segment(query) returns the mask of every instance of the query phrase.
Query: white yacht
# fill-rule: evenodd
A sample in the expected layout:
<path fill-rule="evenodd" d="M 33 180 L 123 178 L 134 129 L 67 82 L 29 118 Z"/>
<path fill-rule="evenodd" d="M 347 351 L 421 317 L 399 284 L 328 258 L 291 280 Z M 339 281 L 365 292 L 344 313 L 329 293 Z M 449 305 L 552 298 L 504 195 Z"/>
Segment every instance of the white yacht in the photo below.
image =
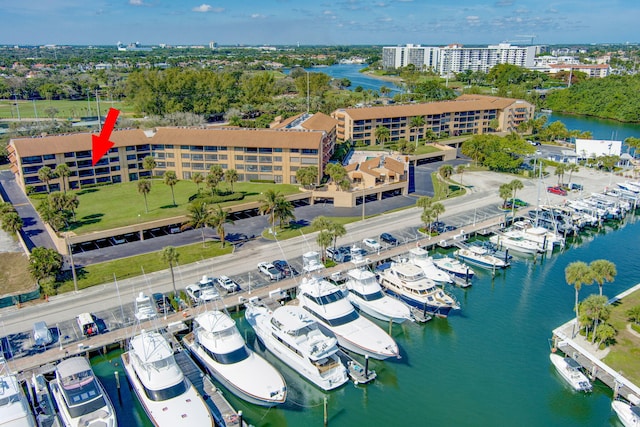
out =
<path fill-rule="evenodd" d="M 156 317 L 157 313 L 153 303 L 150 297 L 146 295 L 141 291 L 135 301 L 135 318 L 141 321 L 149 320 Z"/>
<path fill-rule="evenodd" d="M 431 280 L 426 277 L 420 267 L 411 263 L 391 263 L 388 269 L 383 270 L 380 276 L 380 284 L 390 294 L 421 311 L 440 317 L 447 317 L 451 310 L 460 308 L 455 299 L 438 286 Z"/>
<path fill-rule="evenodd" d="M 434 263 L 433 258 L 429 256 L 428 251 L 420 247 L 416 247 L 409 251 L 409 261 L 422 269 L 426 277 L 440 284 L 452 283 L 453 281 L 449 273 L 441 269 Z"/>
<path fill-rule="evenodd" d="M 542 250 L 539 244 L 525 238 L 524 233 L 518 230 L 508 230 L 510 231 L 505 231 L 492 235 L 488 240 L 499 248 L 509 249 L 522 254 L 536 254 Z"/>
<path fill-rule="evenodd" d="M 551 251 L 556 246 L 563 246 L 566 240 L 557 234 L 557 233 L 550 231 L 543 227 L 535 226 L 530 220 L 521 220 L 519 221 L 515 221 L 512 225 L 512 229 L 522 233 L 523 238 L 537 243 L 539 247 L 542 251 Z"/>
<path fill-rule="evenodd" d="M 184 343 L 194 357 L 206 366 L 212 377 L 237 396 L 253 404 L 270 407 L 285 402 L 287 393 L 285 381 L 278 371 L 263 358 L 248 348 L 233 319 L 227 314 L 217 310 L 212 310 L 199 315 L 194 320 L 193 332 L 183 338 Z"/>
<path fill-rule="evenodd" d="M 438 258 L 433 258 L 434 264 L 439 268 L 445 271 L 451 275 L 457 277 L 461 279 L 470 280 L 474 277 L 475 273 L 472 268 L 456 259 L 446 256 Z"/>
<path fill-rule="evenodd" d="M 22 387 L 17 378 L 17 376 L 10 372 L 5 360 L 0 358 L 0 384 L 2 384 L 2 390 L 0 390 L 0 425 L 4 426 L 29 427 L 33 427 L 37 425 L 30 409 L 29 404 Z"/>
<path fill-rule="evenodd" d="M 636 406 L 635 404 L 617 399 L 612 402 L 612 408 L 618 417 L 622 424 L 626 427 L 640 427 L 640 406 Z M 630 399 L 634 401 L 634 402 L 639 403 L 637 398 L 635 399 Z"/>
<path fill-rule="evenodd" d="M 122 354 L 123 367 L 133 389 L 149 418 L 155 426 L 175 426 L 183 424 L 190 424 L 194 426 L 214 426 L 214 420 L 206 404 L 195 388 L 185 376 L 174 358 L 174 353 L 166 339 L 159 332 L 149 332 L 142 330 L 140 334 L 131 339 L 129 343 L 129 351 Z"/>
<path fill-rule="evenodd" d="M 564 357 L 555 353 L 550 353 L 550 360 L 558 372 L 574 390 L 588 392 L 592 391 L 592 385 L 586 376 L 581 370 L 580 365 L 573 359 L 569 357 Z"/>
<path fill-rule="evenodd" d="M 64 425 L 68 427 L 94 426 L 99 427 L 117 427 L 116 415 L 112 404 L 106 392 L 99 381 L 95 376 L 87 359 L 77 356 L 61 361 L 55 368 L 55 379 L 51 380 L 50 384 L 53 397 L 58 408 L 60 417 Z"/>
<path fill-rule="evenodd" d="M 486 249 L 476 246 L 469 246 L 467 247 L 463 247 L 454 251 L 454 255 L 465 262 L 479 267 L 489 269 L 500 268 L 500 269 L 508 267 L 509 265 L 508 261 L 502 259 L 490 254 Z"/>
<path fill-rule="evenodd" d="M 333 390 L 348 381 L 347 371 L 336 354 L 338 350 L 337 339 L 333 336 L 328 336 L 321 332 L 316 321 L 311 318 L 306 311 L 297 306 L 289 305 L 281 306 L 272 311 L 264 305 L 258 302 L 251 301 L 246 303 L 245 318 L 254 330 L 257 336 L 269 351 L 301 375 L 314 384 L 324 390 Z"/>
<path fill-rule="evenodd" d="M 392 321 L 396 323 L 401 323 L 412 318 L 409 307 L 405 304 L 385 294 L 377 280 L 375 274 L 366 269 L 352 269 L 347 272 L 347 281 L 344 283 L 348 290 L 348 299 L 359 310 L 373 317 L 383 321 Z"/>
<path fill-rule="evenodd" d="M 299 287 L 297 298 L 301 307 L 305 309 L 323 327 L 337 337 L 339 345 L 350 351 L 376 359 L 382 360 L 391 357 L 399 357 L 399 351 L 396 342 L 383 330 L 371 321 L 359 315 L 349 301 L 341 289 L 325 280 L 312 277 L 303 279 Z"/>

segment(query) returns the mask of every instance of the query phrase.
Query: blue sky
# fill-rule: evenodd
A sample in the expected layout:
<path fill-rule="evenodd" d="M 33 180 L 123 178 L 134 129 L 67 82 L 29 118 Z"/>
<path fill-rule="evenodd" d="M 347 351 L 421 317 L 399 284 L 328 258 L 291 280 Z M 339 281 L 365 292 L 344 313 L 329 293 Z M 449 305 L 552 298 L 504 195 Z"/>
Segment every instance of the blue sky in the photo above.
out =
<path fill-rule="evenodd" d="M 506 0 L 484 1 L 460 0 L 380 0 L 376 1 L 352 0 L 114 0 L 0 0 L 2 23 L 0 27 L 0 44 L 47 44 L 112 45 L 119 41 L 126 43 L 138 41 L 144 45 L 206 44 L 212 40 L 221 45 L 248 44 L 311 44 L 334 45 L 365 44 L 399 45 L 409 43 L 426 45 L 465 44 L 492 44 L 504 41 L 520 44 L 530 41 L 533 35 L 535 44 L 576 43 L 619 43 L 640 41 L 636 27 L 640 12 L 640 0 Z"/>

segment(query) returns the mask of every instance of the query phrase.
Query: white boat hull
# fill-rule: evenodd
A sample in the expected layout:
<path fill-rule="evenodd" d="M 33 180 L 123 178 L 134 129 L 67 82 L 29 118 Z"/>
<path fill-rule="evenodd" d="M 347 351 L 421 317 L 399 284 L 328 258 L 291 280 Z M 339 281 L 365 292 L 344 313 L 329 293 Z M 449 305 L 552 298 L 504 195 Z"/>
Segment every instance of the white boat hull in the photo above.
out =
<path fill-rule="evenodd" d="M 559 355 L 554 353 L 550 353 L 550 359 L 556 370 L 569 385 L 576 391 L 589 392 L 592 390 L 592 385 L 586 376 L 579 370 L 571 367 L 568 363 L 565 357 Z"/>
<path fill-rule="evenodd" d="M 384 304 L 376 304 L 377 300 L 373 302 L 365 301 L 349 292 L 348 298 L 351 303 L 359 310 L 372 317 L 385 322 L 391 321 L 395 323 L 402 323 L 410 319 L 411 319 L 411 312 L 407 305 L 390 297 L 385 297 Z"/>
<path fill-rule="evenodd" d="M 640 427 L 640 418 L 631 410 L 632 406 L 625 402 L 618 400 L 614 400 L 612 403 L 612 408 L 622 423 L 626 427 Z"/>

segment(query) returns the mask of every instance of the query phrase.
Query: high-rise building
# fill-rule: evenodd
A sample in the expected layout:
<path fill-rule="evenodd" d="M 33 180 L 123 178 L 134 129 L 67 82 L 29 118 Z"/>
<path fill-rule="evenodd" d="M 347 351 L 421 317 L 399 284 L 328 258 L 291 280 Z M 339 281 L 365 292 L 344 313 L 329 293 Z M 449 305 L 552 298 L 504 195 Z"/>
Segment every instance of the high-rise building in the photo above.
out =
<path fill-rule="evenodd" d="M 405 67 L 412 63 L 417 69 L 422 70 L 436 69 L 438 61 L 439 47 L 423 47 L 419 45 L 407 44 L 409 45 L 398 47 L 383 47 L 383 68 L 398 68 Z"/>

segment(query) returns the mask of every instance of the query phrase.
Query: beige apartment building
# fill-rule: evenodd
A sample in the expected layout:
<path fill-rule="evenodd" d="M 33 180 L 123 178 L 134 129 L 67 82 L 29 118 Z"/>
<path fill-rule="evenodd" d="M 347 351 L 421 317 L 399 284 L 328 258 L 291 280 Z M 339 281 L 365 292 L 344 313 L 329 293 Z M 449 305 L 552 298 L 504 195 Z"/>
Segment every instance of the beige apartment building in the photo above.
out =
<path fill-rule="evenodd" d="M 516 131 L 518 125 L 533 118 L 535 110 L 534 104 L 521 100 L 481 95 L 462 95 L 455 100 L 416 104 L 339 109 L 331 114 L 337 121 L 337 139 L 341 141 L 349 140 L 358 145 L 376 145 L 376 129 L 383 126 L 389 128 L 391 141 L 405 139 L 409 142 L 423 139 L 428 128 L 439 136 L 458 136 L 491 132 L 490 124 L 497 119 L 498 131 L 509 132 Z M 420 128 L 411 128 L 411 122 L 413 117 L 423 117 L 425 125 Z"/>
<path fill-rule="evenodd" d="M 52 170 L 59 164 L 66 163 L 72 172 L 68 180 L 68 188 L 79 188 L 89 185 L 128 182 L 151 176 L 151 172 L 143 169 L 142 165 L 144 157 L 153 156 L 157 164 L 152 175 L 162 175 L 166 171 L 175 171 L 179 179 L 190 179 L 194 173 L 199 172 L 205 175 L 213 164 L 220 165 L 224 170 L 236 169 L 239 181 L 266 180 L 278 183 L 295 183 L 295 173 L 300 167 L 315 166 L 320 170 L 318 181 L 333 152 L 336 135 L 336 121 L 325 114 L 317 113 L 312 115 L 301 115 L 282 122 L 272 129 L 206 128 L 164 127 L 151 130 L 126 130 L 114 131 L 110 138 L 115 145 L 96 165 L 92 165 L 91 134 L 86 133 L 14 139 L 10 141 L 8 150 L 12 170 L 23 191 L 29 185 L 37 192 L 46 190 L 46 185 L 37 177 L 40 167 L 49 166 Z M 58 178 L 50 183 L 51 190 L 62 190 L 62 185 Z"/>

